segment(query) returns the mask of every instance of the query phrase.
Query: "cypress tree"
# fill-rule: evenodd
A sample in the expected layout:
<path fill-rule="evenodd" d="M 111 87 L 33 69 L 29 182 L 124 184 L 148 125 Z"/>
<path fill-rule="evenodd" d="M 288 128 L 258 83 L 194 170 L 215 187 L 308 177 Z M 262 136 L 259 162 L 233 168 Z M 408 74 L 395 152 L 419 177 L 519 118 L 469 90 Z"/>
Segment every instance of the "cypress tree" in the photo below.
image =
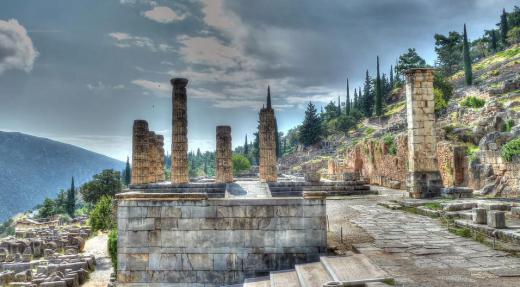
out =
<path fill-rule="evenodd" d="M 247 135 L 246 133 L 245 139 L 244 150 L 244 154 L 247 155 L 248 155 L 249 151 L 248 141 L 247 136 Z"/>
<path fill-rule="evenodd" d="M 472 68 L 470 54 L 470 50 L 468 41 L 467 36 L 466 26 L 464 23 L 463 43 L 463 55 L 464 65 L 465 79 L 466 85 L 471 85 L 472 83 Z"/>
<path fill-rule="evenodd" d="M 124 174 L 124 184 L 128 186 L 130 184 L 131 180 L 131 169 L 129 161 L 129 157 L 127 155 L 127 159 Z"/>
<path fill-rule="evenodd" d="M 354 100 L 353 104 L 354 108 L 357 108 L 357 104 L 358 98 L 357 90 L 355 87 L 354 92 Z"/>
<path fill-rule="evenodd" d="M 339 117 L 341 114 L 341 102 L 339 94 L 338 97 L 338 111 L 337 116 Z"/>
<path fill-rule="evenodd" d="M 496 53 L 498 49 L 498 45 L 496 35 L 496 31 L 493 29 L 491 32 L 491 48 L 494 54 L 495 53 Z"/>
<path fill-rule="evenodd" d="M 74 217 L 75 209 L 75 190 L 74 177 L 72 177 L 71 182 L 71 186 L 67 193 L 66 210 L 69 216 Z"/>
<path fill-rule="evenodd" d="M 382 114 L 382 93 L 381 82 L 379 66 L 379 57 L 377 56 L 376 82 L 375 101 L 375 112 L 377 116 L 381 116 Z"/>
<path fill-rule="evenodd" d="M 501 16 L 500 27 L 501 32 L 500 30 L 501 41 L 504 47 L 507 47 L 507 34 L 509 30 L 507 18 L 507 14 L 505 10 L 504 8 Z"/>
<path fill-rule="evenodd" d="M 390 75 L 389 73 L 390 80 L 389 78 L 390 82 L 390 89 L 393 89 L 394 83 L 393 69 L 392 64 L 390 68 Z"/>
<path fill-rule="evenodd" d="M 364 92 L 362 96 L 362 104 L 365 116 L 369 117 L 372 115 L 373 105 L 373 100 L 371 96 L 371 81 L 368 70 L 366 70 L 366 74 L 365 79 L 364 88 L 363 90 Z"/>
<path fill-rule="evenodd" d="M 321 123 L 316 110 L 315 106 L 310 101 L 305 112 L 305 117 L 301 127 L 300 134 L 300 142 L 304 144 L 305 146 L 309 146 L 315 144 L 319 142 L 321 138 Z"/>
<path fill-rule="evenodd" d="M 347 77 L 347 89 L 346 104 L 345 111 L 346 115 L 349 115 L 350 113 L 351 105 L 350 101 L 349 88 L 349 80 Z"/>

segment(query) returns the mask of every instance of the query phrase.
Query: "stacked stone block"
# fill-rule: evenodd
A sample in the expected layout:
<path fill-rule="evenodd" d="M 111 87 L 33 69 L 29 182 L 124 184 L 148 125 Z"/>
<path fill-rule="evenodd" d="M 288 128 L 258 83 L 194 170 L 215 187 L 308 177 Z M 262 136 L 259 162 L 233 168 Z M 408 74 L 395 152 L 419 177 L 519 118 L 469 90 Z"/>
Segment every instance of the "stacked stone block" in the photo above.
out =
<path fill-rule="evenodd" d="M 161 182 L 165 180 L 164 167 L 164 136 L 160 135 L 156 135 L 156 142 L 157 162 L 156 170 L 155 175 L 155 182 Z"/>
<path fill-rule="evenodd" d="M 147 152 L 148 170 L 146 183 L 151 183 L 156 182 L 156 171 L 158 164 L 158 152 L 157 148 L 156 135 L 153 131 L 149 131 L 148 134 L 148 143 L 149 143 Z"/>
<path fill-rule="evenodd" d="M 148 193 L 132 199 L 132 194 L 118 194 L 118 286 L 131 286 L 131 284 L 152 284 L 167 283 L 171 286 L 217 286 L 242 283 L 246 277 L 254 277 L 266 274 L 270 271 L 294 268 L 294 264 L 319 260 L 319 254 L 326 252 L 326 217 L 325 202 L 322 196 L 318 199 L 223 199 L 187 199 L 181 195 Z"/>
<path fill-rule="evenodd" d="M 260 112 L 259 141 L 259 147 L 260 151 L 259 153 L 260 159 L 259 172 L 260 182 L 277 182 L 277 167 L 276 144 L 276 120 L 274 112 L 270 104 L 270 95 L 268 95 L 268 104 L 266 108 L 262 108 Z"/>
<path fill-rule="evenodd" d="M 170 81 L 173 86 L 172 101 L 172 149 L 171 156 L 172 154 L 172 162 L 171 175 L 172 183 L 176 184 L 189 182 L 188 171 L 188 154 L 187 156 L 188 149 L 187 126 L 187 98 L 186 87 L 188 83 L 188 80 L 183 78 L 175 78 Z"/>
<path fill-rule="evenodd" d="M 156 135 L 153 131 L 149 131 L 147 122 L 143 120 L 135 120 L 133 128 L 133 134 L 132 169 L 132 176 L 131 183 L 135 185 L 159 182 L 164 180 L 164 139 L 162 135 Z"/>
<path fill-rule="evenodd" d="M 216 183 L 229 183 L 233 182 L 232 150 L 231 126 L 217 126 L 216 129 Z"/>
<path fill-rule="evenodd" d="M 406 71 L 406 96 L 408 135 L 408 190 L 411 197 L 416 198 L 433 197 L 439 194 L 442 181 L 438 168 L 436 146 L 436 135 L 434 126 L 435 122 L 433 85 L 433 69 L 425 68 L 418 68 Z"/>

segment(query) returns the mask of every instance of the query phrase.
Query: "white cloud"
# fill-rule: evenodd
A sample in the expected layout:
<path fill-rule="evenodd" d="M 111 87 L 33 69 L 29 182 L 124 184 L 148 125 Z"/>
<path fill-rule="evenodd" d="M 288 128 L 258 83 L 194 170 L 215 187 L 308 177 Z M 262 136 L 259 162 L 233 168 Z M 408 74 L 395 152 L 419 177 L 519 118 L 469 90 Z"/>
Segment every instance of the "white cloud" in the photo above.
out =
<path fill-rule="evenodd" d="M 125 88 L 125 85 L 121 84 L 110 86 L 111 85 L 107 85 L 101 81 L 97 81 L 99 82 L 93 84 L 89 83 L 85 86 L 87 86 L 88 90 L 93 91 L 99 91 L 104 90 L 108 88 L 116 90 L 120 90 Z"/>
<path fill-rule="evenodd" d="M 168 91 L 169 92 L 171 92 L 171 87 L 169 84 L 152 81 L 143 79 L 137 79 L 132 81 L 132 84 L 136 85 L 146 90 L 147 91 L 151 91 L 155 95 L 159 97 L 169 97 Z"/>
<path fill-rule="evenodd" d="M 217 66 L 223 68 L 231 68 L 239 65 L 239 63 L 245 60 L 240 51 L 232 46 L 227 46 L 222 43 L 215 37 L 199 37 L 179 36 L 177 39 L 181 44 L 179 51 L 185 62 L 191 64 L 198 64 L 212 66 Z"/>
<path fill-rule="evenodd" d="M 0 74 L 7 70 L 14 69 L 22 70 L 26 72 L 30 72 L 38 55 L 38 53 L 33 45 L 32 41 L 28 35 L 26 30 L 16 19 L 11 19 L 7 21 L 0 20 Z"/>
<path fill-rule="evenodd" d="M 149 19 L 157 22 L 165 24 L 170 23 L 175 21 L 179 21 L 184 20 L 185 16 L 184 14 L 180 15 L 179 15 L 174 11 L 170 8 L 166 6 L 156 6 L 149 10 L 143 13 L 144 16 Z"/>
<path fill-rule="evenodd" d="M 127 33 L 119 32 L 113 32 L 108 35 L 116 41 L 115 45 L 120 48 L 128 48 L 133 47 L 146 48 L 153 52 L 159 51 L 164 52 L 173 51 L 173 48 L 167 44 L 163 43 L 156 44 L 151 38 L 140 36 L 135 36 Z"/>

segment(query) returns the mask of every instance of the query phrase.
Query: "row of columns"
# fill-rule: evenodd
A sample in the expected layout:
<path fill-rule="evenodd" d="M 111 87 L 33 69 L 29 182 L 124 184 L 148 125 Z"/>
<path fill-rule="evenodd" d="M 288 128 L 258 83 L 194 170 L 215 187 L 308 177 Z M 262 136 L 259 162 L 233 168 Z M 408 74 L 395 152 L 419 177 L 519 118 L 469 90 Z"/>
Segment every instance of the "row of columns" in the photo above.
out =
<path fill-rule="evenodd" d="M 132 184 L 143 184 L 164 181 L 164 137 L 161 135 L 157 135 L 148 129 L 148 123 L 144 120 L 135 120 L 133 125 L 132 166 Z"/>

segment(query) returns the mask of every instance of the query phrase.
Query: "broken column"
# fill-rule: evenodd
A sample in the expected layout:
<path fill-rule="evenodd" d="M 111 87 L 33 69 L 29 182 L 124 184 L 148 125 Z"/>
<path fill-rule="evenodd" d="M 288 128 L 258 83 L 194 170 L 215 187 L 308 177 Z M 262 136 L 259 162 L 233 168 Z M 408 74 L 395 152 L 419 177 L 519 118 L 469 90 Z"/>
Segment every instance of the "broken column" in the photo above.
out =
<path fill-rule="evenodd" d="M 148 123 L 144 120 L 135 120 L 133 126 L 132 149 L 132 171 L 131 184 L 142 184 L 147 182 L 148 178 L 148 138 L 149 140 L 148 131 Z"/>
<path fill-rule="evenodd" d="M 271 104 L 270 89 L 268 86 L 267 107 L 263 107 L 260 112 L 259 140 L 260 158 L 259 174 L 261 182 L 277 182 L 277 167 L 276 144 L 276 119 Z"/>
<path fill-rule="evenodd" d="M 148 165 L 149 169 L 147 177 L 147 183 L 151 183 L 156 182 L 156 176 L 157 162 L 156 135 L 153 131 L 149 131 L 148 134 L 148 149 L 147 153 L 148 161 Z"/>
<path fill-rule="evenodd" d="M 160 182 L 165 180 L 164 167 L 164 136 L 162 135 L 156 135 L 156 141 L 157 161 L 156 178 L 156 182 Z"/>
<path fill-rule="evenodd" d="M 170 81 L 173 86 L 172 101 L 172 147 L 171 158 L 172 163 L 171 172 L 171 181 L 176 184 L 189 182 L 188 171 L 188 157 L 187 152 L 188 150 L 187 128 L 187 100 L 186 87 L 188 83 L 188 80 L 183 78 L 175 78 Z"/>
<path fill-rule="evenodd" d="M 221 183 L 231 183 L 233 180 L 232 155 L 232 147 L 231 126 L 217 126 L 216 129 L 216 182 Z"/>
<path fill-rule="evenodd" d="M 406 98 L 408 133 L 408 169 L 409 173 L 408 178 L 408 190 L 411 198 L 431 198 L 439 195 L 442 182 L 437 162 L 435 125 L 433 82 L 433 69 L 429 68 L 417 68 L 406 71 Z"/>

